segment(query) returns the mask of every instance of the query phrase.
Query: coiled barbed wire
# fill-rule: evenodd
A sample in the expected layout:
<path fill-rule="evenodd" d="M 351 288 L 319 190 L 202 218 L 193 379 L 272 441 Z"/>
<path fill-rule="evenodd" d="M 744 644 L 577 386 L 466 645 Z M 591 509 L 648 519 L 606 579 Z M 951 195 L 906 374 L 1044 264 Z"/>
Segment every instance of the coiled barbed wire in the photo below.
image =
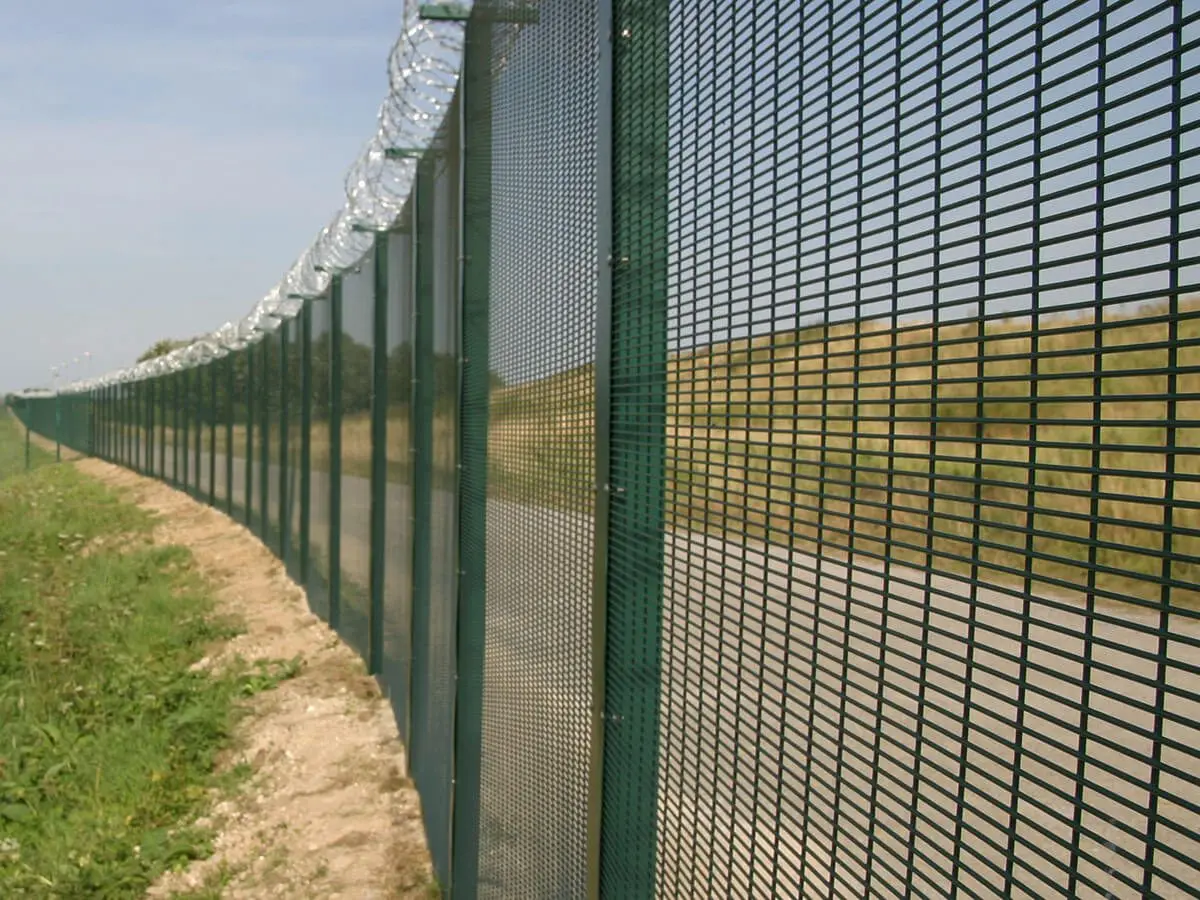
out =
<path fill-rule="evenodd" d="M 388 92 L 380 108 L 375 132 L 345 176 L 345 203 L 281 279 L 240 321 L 225 323 L 212 332 L 166 354 L 98 377 L 74 381 L 60 389 L 59 393 L 79 393 L 120 383 L 137 381 L 197 366 L 254 344 L 300 312 L 305 297 L 323 294 L 334 275 L 356 266 L 373 244 L 375 232 L 392 226 L 412 191 L 420 156 L 433 142 L 457 88 L 463 53 L 464 25 L 460 22 L 421 19 L 419 0 L 405 0 L 401 31 L 387 58 Z M 470 0 L 460 5 L 469 12 L 473 4 Z"/>

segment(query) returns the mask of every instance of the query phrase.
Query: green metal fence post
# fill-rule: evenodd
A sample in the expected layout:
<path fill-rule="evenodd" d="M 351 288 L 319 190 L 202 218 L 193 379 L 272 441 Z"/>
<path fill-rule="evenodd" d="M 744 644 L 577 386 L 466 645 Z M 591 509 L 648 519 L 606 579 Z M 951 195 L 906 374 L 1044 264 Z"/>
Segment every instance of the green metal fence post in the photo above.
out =
<path fill-rule="evenodd" d="M 300 365 L 301 387 L 301 406 L 300 489 L 299 584 L 308 587 L 310 572 L 311 507 L 311 433 L 313 390 L 312 367 L 312 305 L 314 300 L 305 299 L 301 314 L 301 354 Z"/>
<path fill-rule="evenodd" d="M 384 589 L 386 550 L 387 444 L 388 393 L 387 388 L 388 366 L 388 233 L 376 234 L 374 246 L 373 292 L 374 296 L 371 415 L 370 574 L 370 606 L 368 640 L 368 672 L 375 676 L 382 670 L 384 629 Z"/>
<path fill-rule="evenodd" d="M 169 376 L 161 375 L 156 379 L 158 387 L 156 393 L 158 405 L 156 411 L 158 426 L 157 444 L 158 448 L 158 476 L 161 480 L 166 481 L 166 455 L 168 410 L 167 395 Z"/>
<path fill-rule="evenodd" d="M 224 412 L 225 434 L 225 510 L 226 514 L 232 516 L 234 495 L 233 478 L 234 447 L 233 442 L 234 392 L 234 352 L 228 352 L 223 359 L 225 382 L 225 405 Z"/>
<path fill-rule="evenodd" d="M 597 275 L 596 337 L 594 371 L 595 488 L 594 513 L 593 582 L 591 614 L 591 707 L 587 826 L 587 896 L 592 900 L 602 897 L 604 766 L 606 726 L 606 694 L 608 595 L 609 591 L 608 566 L 611 491 L 612 363 L 612 267 L 606 261 L 613 259 L 613 149 L 612 145 L 613 109 L 613 0 L 598 0 L 597 7 L 599 45 L 597 65 L 597 162 L 596 175 L 597 257 L 601 262 Z"/>
<path fill-rule="evenodd" d="M 149 396 L 152 388 L 152 380 L 147 378 L 139 383 L 138 407 L 139 425 L 138 435 L 139 461 L 139 471 L 144 475 L 148 476 L 152 474 L 150 455 L 150 439 L 151 429 Z"/>
<path fill-rule="evenodd" d="M 191 406 L 191 390 L 192 370 L 183 368 L 178 374 L 179 382 L 179 431 L 176 438 L 180 446 L 180 470 L 178 474 L 178 488 L 187 493 L 190 489 L 190 479 L 192 447 L 191 434 L 192 429 Z"/>
<path fill-rule="evenodd" d="M 290 542 L 290 512 L 288 498 L 288 462 L 289 442 L 288 438 L 289 418 L 289 369 L 287 362 L 289 344 L 287 335 L 292 323 L 282 323 L 278 329 L 279 355 L 279 476 L 278 480 L 279 490 L 279 528 L 278 539 L 279 557 L 287 569 L 289 564 Z"/>
<path fill-rule="evenodd" d="M 26 422 L 25 433 L 25 468 L 27 472 L 31 467 L 31 431 L 29 426 Z"/>
<path fill-rule="evenodd" d="M 55 392 L 54 405 L 54 426 L 56 449 L 56 461 L 61 461 L 61 437 L 60 433 L 61 427 L 61 408 L 60 393 L 56 386 Z"/>
<path fill-rule="evenodd" d="M 149 476 L 158 476 L 154 465 L 156 444 L 154 430 L 156 419 L 154 402 L 157 391 L 157 378 L 146 380 L 146 471 Z"/>
<path fill-rule="evenodd" d="M 463 70 L 457 106 L 459 117 L 459 204 L 458 223 L 461 342 L 460 357 L 458 542 L 460 547 L 456 646 L 457 678 L 454 737 L 455 749 L 451 882 L 458 897 L 475 897 L 479 891 L 480 813 L 482 774 L 486 579 L 487 575 L 487 457 L 490 387 L 489 315 L 490 311 L 492 176 L 492 27 L 485 14 L 474 17 L 467 26 Z"/>
<path fill-rule="evenodd" d="M 329 592 L 329 626 L 337 631 L 340 625 L 341 552 L 342 446 L 342 275 L 334 275 L 330 290 L 331 314 L 330 337 L 330 402 L 329 435 L 330 459 L 329 467 L 330 489 Z"/>
<path fill-rule="evenodd" d="M 658 725 L 663 594 L 667 340 L 668 105 L 669 101 L 668 0 L 616 0 L 612 34 L 628 36 L 613 45 L 612 172 L 612 288 L 611 317 L 610 465 L 605 674 L 605 717 L 621 727 L 605 729 L 600 892 L 609 897 L 648 897 L 654 895 L 657 841 Z"/>
<path fill-rule="evenodd" d="M 171 483 L 173 487 L 178 488 L 179 484 L 179 474 L 181 459 L 181 403 L 180 393 L 182 372 L 175 372 L 170 375 L 173 408 L 172 409 L 172 463 Z"/>
<path fill-rule="evenodd" d="M 209 389 L 209 484 L 208 504 L 215 507 L 216 499 L 216 439 L 218 418 L 217 413 L 217 375 L 220 361 L 215 359 L 206 364 L 207 377 Z"/>
<path fill-rule="evenodd" d="M 430 274 L 432 250 L 425 240 L 421 222 L 428 214 L 425 209 L 427 202 L 432 208 L 432 196 L 427 196 L 426 180 L 419 170 L 409 201 L 413 209 L 413 265 L 415 270 L 413 306 L 413 367 L 411 413 L 412 521 L 412 610 L 411 621 L 412 651 L 410 660 L 409 747 L 410 769 L 421 752 L 427 738 L 424 711 L 430 697 L 428 636 L 430 619 L 431 545 L 430 529 L 432 506 L 433 444 L 432 435 L 434 374 L 433 367 L 433 323 Z"/>
<path fill-rule="evenodd" d="M 159 443 L 160 449 L 160 468 L 162 481 L 167 482 L 168 462 L 167 458 L 168 436 L 168 430 L 170 426 L 170 390 L 171 378 L 170 374 L 164 374 L 160 379 L 159 399 L 160 427 Z"/>
<path fill-rule="evenodd" d="M 204 378 L 206 367 L 202 365 L 193 369 L 193 389 L 191 393 L 193 400 L 193 421 L 194 425 L 193 448 L 192 487 L 190 493 L 198 500 L 202 500 L 202 476 L 203 421 L 204 417 L 203 403 L 204 393 Z"/>
<path fill-rule="evenodd" d="M 260 477 L 258 486 L 259 494 L 259 504 L 258 531 L 260 539 L 266 544 L 270 544 L 269 529 L 270 448 L 270 416 L 271 372 L 270 349 L 271 335 L 264 335 L 257 345 L 260 356 L 261 376 L 259 380 L 259 453 Z"/>
<path fill-rule="evenodd" d="M 243 520 L 248 529 L 253 527 L 252 514 L 253 482 L 253 446 L 255 410 L 255 385 L 254 346 L 251 344 L 245 348 L 247 371 L 247 378 L 245 428 L 244 498 Z"/>

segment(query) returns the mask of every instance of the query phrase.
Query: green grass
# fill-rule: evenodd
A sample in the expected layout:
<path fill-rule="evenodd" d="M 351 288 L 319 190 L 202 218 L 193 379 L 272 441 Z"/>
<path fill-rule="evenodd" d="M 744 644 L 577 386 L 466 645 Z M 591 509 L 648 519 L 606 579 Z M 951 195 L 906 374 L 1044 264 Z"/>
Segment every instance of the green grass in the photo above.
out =
<path fill-rule="evenodd" d="M 159 873 L 210 853 L 210 835 L 186 825 L 208 806 L 211 787 L 229 787 L 229 775 L 214 775 L 215 754 L 229 743 L 237 698 L 266 689 L 294 673 L 295 664 L 263 665 L 218 675 L 189 669 L 213 641 L 230 636 L 229 626 L 212 618 L 212 597 L 185 548 L 153 546 L 149 540 L 151 517 L 69 466 L 49 466 L 0 481 L 0 897 L 109 898 L 140 897 Z M 16 429 L 0 431 L 0 459 L 10 458 Z"/>
<path fill-rule="evenodd" d="M 3 409 L 0 413 L 0 481 L 26 470 L 25 427 L 13 416 Z M 53 454 L 40 449 L 35 442 L 31 442 L 29 448 L 29 468 L 35 468 L 53 461 Z"/>

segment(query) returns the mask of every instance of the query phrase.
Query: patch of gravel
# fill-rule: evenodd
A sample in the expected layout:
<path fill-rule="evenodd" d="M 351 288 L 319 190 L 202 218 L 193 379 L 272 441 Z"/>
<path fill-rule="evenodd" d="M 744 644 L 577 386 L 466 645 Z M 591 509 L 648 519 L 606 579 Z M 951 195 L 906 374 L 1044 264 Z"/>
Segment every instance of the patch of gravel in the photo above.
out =
<path fill-rule="evenodd" d="M 221 896 L 233 900 L 265 898 L 429 898 L 433 876 L 423 833 L 418 797 L 409 779 L 392 712 L 357 655 L 308 609 L 304 593 L 287 576 L 280 562 L 244 527 L 181 492 L 102 461 L 89 459 L 74 463 L 80 471 L 128 494 L 132 502 L 157 515 L 155 542 L 189 547 L 200 570 L 217 588 L 218 613 L 236 619 L 245 632 L 214 648 L 197 666 L 221 668 L 237 660 L 301 660 L 300 674 L 250 699 L 223 767 L 249 763 L 254 773 L 234 797 L 221 800 L 200 824 L 216 830 L 215 854 L 159 881 L 146 895 L 155 899 L 224 883 Z"/>

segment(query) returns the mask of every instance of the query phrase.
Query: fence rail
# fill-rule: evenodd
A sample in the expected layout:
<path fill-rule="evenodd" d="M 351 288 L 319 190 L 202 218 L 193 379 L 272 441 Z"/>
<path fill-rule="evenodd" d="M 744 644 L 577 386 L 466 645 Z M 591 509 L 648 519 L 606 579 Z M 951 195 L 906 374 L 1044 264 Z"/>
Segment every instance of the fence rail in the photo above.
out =
<path fill-rule="evenodd" d="M 456 897 L 1176 897 L 1200 895 L 1200 453 L 1200 6 L 1190 2 L 679 2 L 675 0 L 548 0 L 474 4 L 457 95 L 402 214 L 361 260 L 260 343 L 192 370 L 79 395 L 13 401 L 32 430 L 174 484 L 244 520 L 285 562 L 313 605 L 365 658 L 395 706 L 440 883 Z"/>

